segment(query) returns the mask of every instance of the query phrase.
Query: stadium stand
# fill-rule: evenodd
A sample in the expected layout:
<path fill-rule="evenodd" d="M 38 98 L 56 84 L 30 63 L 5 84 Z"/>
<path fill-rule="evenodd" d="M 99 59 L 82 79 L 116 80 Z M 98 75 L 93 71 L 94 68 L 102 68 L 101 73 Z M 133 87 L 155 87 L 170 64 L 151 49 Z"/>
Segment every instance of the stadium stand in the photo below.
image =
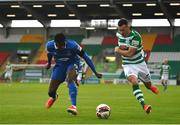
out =
<path fill-rule="evenodd" d="M 114 46 L 118 45 L 118 41 L 117 37 L 113 37 L 109 36 L 110 37 L 104 37 L 103 42 L 102 40 L 102 45 L 116 45 Z"/>
<path fill-rule="evenodd" d="M 19 42 L 22 37 L 22 35 L 11 35 L 7 38 L 6 38 L 2 36 L 0 36 L 0 43 L 19 43 Z"/>
<path fill-rule="evenodd" d="M 178 45 L 178 44 L 180 40 L 180 35 L 174 36 L 176 37 L 172 40 L 168 37 L 170 36 L 164 35 L 164 39 L 162 36 L 158 38 L 157 37 L 155 44 L 156 42 L 155 47 L 154 45 L 152 51 L 155 52 L 176 52 L 180 51 L 180 49 Z M 162 42 L 159 42 L 160 41 Z"/>
<path fill-rule="evenodd" d="M 83 45 L 100 45 L 102 43 L 103 37 L 91 37 L 89 38 L 84 38 L 81 43 Z"/>
<path fill-rule="evenodd" d="M 0 66 L 6 61 L 11 54 L 14 54 L 10 52 L 0 52 Z"/>
<path fill-rule="evenodd" d="M 18 50 L 23 51 L 31 51 L 31 53 L 29 57 L 30 57 L 30 60 L 29 60 L 31 63 L 31 59 L 36 55 L 36 52 L 39 48 L 41 44 L 39 43 L 17 43 L 13 42 L 15 43 L 11 42 L 13 43 L 0 43 L 0 53 L 2 53 L 2 57 L 4 61 L 0 63 L 2 64 L 1 65 L 2 67 L 4 62 L 5 63 L 7 59 L 10 60 L 11 60 L 11 62 L 17 63 L 18 59 L 17 58 L 17 52 Z M 11 56 L 10 57 L 10 58 L 7 57 Z"/>
<path fill-rule="evenodd" d="M 40 44 L 38 43 L 0 43 L 1 48 L 0 46 L 0 52 L 16 52 L 18 50 L 35 50 L 39 48 L 40 46 Z"/>
<path fill-rule="evenodd" d="M 155 40 L 155 45 L 168 45 L 172 44 L 173 41 L 172 40 L 170 36 L 171 35 L 165 34 L 161 35 L 157 35 L 156 39 Z"/>
<path fill-rule="evenodd" d="M 34 35 L 30 34 L 32 35 L 23 35 L 21 39 L 20 40 L 21 43 L 43 43 L 45 41 L 45 37 L 43 35 L 39 34 L 32 34 Z"/>
<path fill-rule="evenodd" d="M 76 42 L 80 44 L 84 38 L 84 35 L 69 35 L 68 34 L 67 39 L 71 39 L 76 41 Z"/>
<path fill-rule="evenodd" d="M 155 40 L 157 36 L 157 34 L 142 34 L 141 37 L 142 35 L 143 42 L 144 43 L 142 43 L 144 48 L 142 49 L 149 51 L 151 51 L 153 47 Z"/>

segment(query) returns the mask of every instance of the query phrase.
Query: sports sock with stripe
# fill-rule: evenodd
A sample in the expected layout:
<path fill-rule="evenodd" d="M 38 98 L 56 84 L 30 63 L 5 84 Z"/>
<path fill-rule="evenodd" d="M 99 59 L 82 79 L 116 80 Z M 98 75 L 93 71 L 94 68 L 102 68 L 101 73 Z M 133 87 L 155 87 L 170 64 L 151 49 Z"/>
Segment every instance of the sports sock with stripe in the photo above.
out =
<path fill-rule="evenodd" d="M 133 88 L 133 94 L 140 103 L 142 106 L 143 108 L 145 104 L 143 94 L 139 87 L 139 85 L 134 85 L 132 86 Z"/>

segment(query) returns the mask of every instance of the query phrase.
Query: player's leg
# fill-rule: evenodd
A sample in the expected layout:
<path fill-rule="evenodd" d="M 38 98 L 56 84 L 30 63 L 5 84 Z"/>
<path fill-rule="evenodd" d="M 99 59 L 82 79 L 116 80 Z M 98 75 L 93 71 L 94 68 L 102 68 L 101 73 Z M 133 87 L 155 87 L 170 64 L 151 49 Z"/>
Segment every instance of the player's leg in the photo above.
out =
<path fill-rule="evenodd" d="M 12 73 L 9 73 L 9 80 L 11 84 L 12 82 Z"/>
<path fill-rule="evenodd" d="M 46 108 L 50 108 L 54 103 L 57 99 L 58 98 L 58 94 L 56 92 L 59 86 L 60 82 L 59 80 L 51 80 L 50 83 L 48 92 L 49 98 L 46 104 Z"/>
<path fill-rule="evenodd" d="M 168 75 L 166 75 L 164 81 L 164 91 L 168 90 L 167 89 L 168 79 Z"/>
<path fill-rule="evenodd" d="M 143 94 L 138 84 L 138 79 L 136 75 L 129 75 L 128 77 L 128 81 L 132 84 L 133 92 L 133 93 L 136 98 L 140 103 L 143 108 L 146 112 L 146 113 L 150 113 L 151 109 L 151 106 L 150 105 L 146 105 L 145 102 Z"/>
<path fill-rule="evenodd" d="M 6 72 L 4 78 L 5 78 L 5 82 L 8 83 L 10 81 L 9 78 L 9 72 Z"/>
<path fill-rule="evenodd" d="M 143 72 L 139 72 L 138 75 L 139 79 L 144 83 L 145 87 L 153 92 L 153 93 L 158 94 L 159 92 L 158 88 L 154 85 L 152 85 L 151 78 L 150 79 L 150 74 L 147 74 Z M 148 72 L 147 71 L 147 73 L 148 73 Z"/>
<path fill-rule="evenodd" d="M 166 79 L 164 83 L 165 87 L 164 85 L 164 91 L 168 90 L 167 89 L 167 81 Z"/>
<path fill-rule="evenodd" d="M 163 86 L 164 87 L 165 86 L 164 79 L 161 79 L 161 83 Z"/>
<path fill-rule="evenodd" d="M 7 82 L 7 72 L 5 72 L 4 77 L 4 81 Z"/>
<path fill-rule="evenodd" d="M 46 107 L 49 108 L 52 106 L 57 99 L 58 97 L 57 90 L 59 86 L 63 81 L 64 83 L 64 81 L 66 77 L 65 67 L 61 66 L 55 66 L 53 69 L 53 70 L 50 83 L 49 85 L 49 89 L 48 92 L 49 98 L 46 104 Z"/>
<path fill-rule="evenodd" d="M 140 64 L 137 66 L 139 71 L 138 74 L 138 78 L 144 83 L 145 87 L 153 92 L 153 93 L 158 94 L 159 92 L 158 88 L 154 85 L 153 85 L 151 81 L 151 77 L 148 69 L 146 64 L 144 63 L 145 64 Z"/>
<path fill-rule="evenodd" d="M 162 75 L 161 78 L 161 83 L 165 89 L 165 82 L 164 75 Z"/>
<path fill-rule="evenodd" d="M 151 109 L 151 106 L 150 105 L 146 105 L 145 102 L 143 94 L 138 84 L 139 80 L 138 79 L 138 67 L 135 65 L 123 65 L 123 67 L 125 75 L 130 83 L 132 84 L 133 94 L 139 102 L 145 111 L 146 113 L 150 113 Z"/>
<path fill-rule="evenodd" d="M 77 115 L 76 100 L 77 102 L 77 90 L 78 92 L 76 85 L 75 81 L 76 81 L 77 76 L 75 67 L 72 65 L 70 66 L 69 67 L 67 71 L 67 79 L 69 91 L 69 95 L 71 100 L 71 104 L 72 104 L 67 110 L 68 112 L 74 114 L 72 115 Z"/>

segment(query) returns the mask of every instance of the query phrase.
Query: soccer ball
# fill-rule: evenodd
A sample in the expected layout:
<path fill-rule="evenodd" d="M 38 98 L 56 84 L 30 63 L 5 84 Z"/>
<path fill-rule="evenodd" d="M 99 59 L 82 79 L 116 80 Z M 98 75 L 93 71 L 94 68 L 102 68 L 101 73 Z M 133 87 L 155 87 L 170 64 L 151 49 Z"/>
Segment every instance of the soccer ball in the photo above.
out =
<path fill-rule="evenodd" d="M 99 118 L 104 119 L 108 119 L 111 113 L 111 110 L 109 106 L 105 104 L 101 104 L 97 106 L 96 111 L 96 116 Z"/>

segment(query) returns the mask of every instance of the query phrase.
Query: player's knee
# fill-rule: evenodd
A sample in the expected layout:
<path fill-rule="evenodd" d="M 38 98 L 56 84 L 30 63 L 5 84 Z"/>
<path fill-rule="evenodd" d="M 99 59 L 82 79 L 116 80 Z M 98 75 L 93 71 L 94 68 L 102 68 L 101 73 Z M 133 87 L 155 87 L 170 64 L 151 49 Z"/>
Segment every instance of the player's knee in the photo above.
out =
<path fill-rule="evenodd" d="M 68 84 L 70 84 L 74 82 L 74 79 L 72 77 L 68 77 L 67 80 Z"/>
<path fill-rule="evenodd" d="M 76 74 L 74 72 L 70 72 L 68 73 L 67 82 L 72 82 L 76 80 Z"/>
<path fill-rule="evenodd" d="M 134 85 L 138 84 L 138 79 L 134 76 L 129 76 L 128 79 L 128 81 L 132 83 Z"/>

